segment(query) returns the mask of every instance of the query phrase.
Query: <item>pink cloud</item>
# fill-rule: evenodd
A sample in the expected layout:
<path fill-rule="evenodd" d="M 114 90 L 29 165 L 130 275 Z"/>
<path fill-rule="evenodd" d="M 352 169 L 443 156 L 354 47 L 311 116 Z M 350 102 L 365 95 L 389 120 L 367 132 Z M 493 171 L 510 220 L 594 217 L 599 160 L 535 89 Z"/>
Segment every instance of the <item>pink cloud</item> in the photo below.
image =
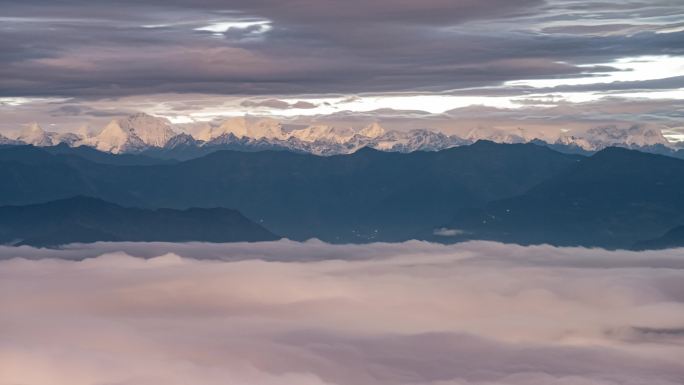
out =
<path fill-rule="evenodd" d="M 398 244 L 330 245 L 315 241 L 304 243 L 283 241 L 254 244 L 99 244 L 52 250 L 0 248 L 0 330 L 0 384 L 226 384 L 403 384 L 461 385 L 677 384 L 684 372 L 676 357 L 684 355 L 684 295 L 684 260 L 680 249 L 642 253 L 542 246 L 527 247 L 480 242 L 449 246 L 417 242 Z M 10 257 L 33 255 L 37 260 Z"/>

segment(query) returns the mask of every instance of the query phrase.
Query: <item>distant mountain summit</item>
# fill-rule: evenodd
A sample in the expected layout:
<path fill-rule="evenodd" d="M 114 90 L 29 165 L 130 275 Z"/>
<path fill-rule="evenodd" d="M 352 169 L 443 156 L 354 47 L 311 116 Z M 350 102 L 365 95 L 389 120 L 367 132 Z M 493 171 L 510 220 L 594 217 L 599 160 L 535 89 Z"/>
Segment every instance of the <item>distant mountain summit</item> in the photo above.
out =
<path fill-rule="evenodd" d="M 48 134 L 35 122 L 29 124 L 21 130 L 19 135 L 16 139 L 21 142 L 37 146 L 51 146 L 55 144 L 54 136 L 57 134 Z"/>
<path fill-rule="evenodd" d="M 376 121 L 362 128 L 343 127 L 321 124 L 314 124 L 303 127 L 288 127 L 276 119 L 243 116 L 230 118 L 218 123 L 207 123 L 204 128 L 192 135 L 175 129 L 167 119 L 142 113 L 126 117 L 112 120 L 98 134 L 70 133 L 62 134 L 44 131 L 36 122 L 26 126 L 13 143 L 0 138 L 0 144 L 13 144 L 20 143 L 43 147 L 64 143 L 73 146 L 89 146 L 102 151 L 116 154 L 149 152 L 160 157 L 184 159 L 200 156 L 215 151 L 225 149 L 251 151 L 268 149 L 283 150 L 321 155 L 350 154 L 364 147 L 393 152 L 436 151 L 484 140 L 507 144 L 532 142 L 547 145 L 559 151 L 582 153 L 590 153 L 612 146 L 630 148 L 676 156 L 684 157 L 683 151 L 677 152 L 657 128 L 636 126 L 624 129 L 611 126 L 593 128 L 577 135 L 557 130 L 527 130 L 523 128 L 507 129 L 487 127 L 477 127 L 461 136 L 446 134 L 425 129 L 414 129 L 406 131 L 388 130 Z"/>
<path fill-rule="evenodd" d="M 670 144 L 659 129 L 639 126 L 634 126 L 624 129 L 611 126 L 606 127 L 599 127 L 590 129 L 581 136 L 561 135 L 555 144 L 575 145 L 586 150 L 590 150 L 597 151 L 605 148 L 614 146 L 632 148 L 642 148 L 660 145 L 666 146 Z"/>
<path fill-rule="evenodd" d="M 122 119 L 116 119 L 110 122 L 100 133 L 93 137 L 83 139 L 82 143 L 96 148 L 101 151 L 116 153 L 131 152 L 140 152 L 149 147 L 164 147 L 177 133 L 172 129 L 169 121 L 164 118 L 155 117 L 143 113 L 139 113 Z"/>

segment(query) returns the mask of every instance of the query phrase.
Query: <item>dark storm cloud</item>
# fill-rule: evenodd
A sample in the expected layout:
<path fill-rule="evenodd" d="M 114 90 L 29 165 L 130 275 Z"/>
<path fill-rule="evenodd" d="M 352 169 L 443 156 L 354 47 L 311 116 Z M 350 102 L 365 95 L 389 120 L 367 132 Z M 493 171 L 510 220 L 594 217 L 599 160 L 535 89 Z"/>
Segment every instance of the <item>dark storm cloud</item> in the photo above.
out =
<path fill-rule="evenodd" d="M 0 1 L 3 12 L 0 34 L 0 96 L 105 96 L 162 93 L 272 94 L 385 92 L 390 91 L 432 91 L 499 84 L 503 81 L 543 77 L 565 77 L 602 70 L 598 68 L 577 67 L 577 64 L 606 62 L 619 57 L 652 54 L 681 54 L 684 50 L 684 32 L 655 34 L 652 30 L 634 34 L 571 34 L 545 29 L 545 23 L 568 19 L 597 21 L 602 17 L 625 18 L 622 24 L 630 24 L 629 15 L 643 15 L 656 25 L 670 25 L 678 16 L 674 2 L 632 3 L 627 7 L 618 2 L 605 2 L 586 7 L 576 2 L 528 0 L 514 2 L 501 0 L 355 1 L 294 0 L 290 1 L 110 1 L 106 3 L 73 0 L 59 1 Z"/>

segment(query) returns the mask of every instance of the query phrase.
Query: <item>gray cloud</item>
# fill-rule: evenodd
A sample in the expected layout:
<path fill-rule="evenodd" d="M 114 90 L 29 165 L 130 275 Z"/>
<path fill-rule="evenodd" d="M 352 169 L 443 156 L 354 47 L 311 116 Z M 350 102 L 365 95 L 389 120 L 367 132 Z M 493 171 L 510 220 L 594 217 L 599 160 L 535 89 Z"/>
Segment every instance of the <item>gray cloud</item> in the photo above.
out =
<path fill-rule="evenodd" d="M 265 100 L 246 100 L 240 103 L 241 106 L 246 107 L 267 107 L 273 109 L 278 109 L 282 110 L 287 109 L 311 109 L 317 107 L 317 105 L 309 102 L 303 101 L 299 101 L 292 103 L 283 100 L 275 99 L 267 99 Z"/>
<path fill-rule="evenodd" d="M 635 252 L 541 246 L 525 247 L 480 241 L 448 246 L 413 241 L 401 244 L 331 245 L 316 241 L 302 243 L 282 241 L 252 244 L 113 244 L 71 245 L 61 250 L 0 247 L 0 329 L 0 383 L 75 385 L 101 383 L 134 384 L 313 384 L 550 385 L 588 384 L 601 385 L 676 385 L 684 378 L 684 371 L 678 359 L 684 352 L 682 333 L 684 314 L 684 261 L 682 250 Z"/>
<path fill-rule="evenodd" d="M 292 108 L 299 109 L 311 109 L 317 107 L 317 105 L 316 104 L 304 101 L 298 101 L 291 105 Z"/>
<path fill-rule="evenodd" d="M 680 55 L 684 50 L 683 32 L 659 33 L 647 27 L 636 33 L 601 32 L 600 24 L 636 25 L 641 14 L 655 26 L 670 26 L 684 16 L 675 1 L 624 4 L 616 1 L 589 3 L 531 0 L 518 1 L 486 0 L 399 2 L 389 0 L 340 2 L 302 0 L 286 1 L 173 1 L 119 1 L 95 4 L 79 0 L 52 2 L 34 0 L 25 2 L 3 1 L 3 24 L 9 26 L 0 32 L 0 49 L 5 53 L 0 61 L 0 87 L 2 95 L 79 96 L 97 97 L 174 92 L 179 93 L 254 94 L 347 93 L 401 91 L 434 91 L 496 85 L 504 81 L 543 77 L 567 77 L 598 70 L 576 65 L 606 62 L 619 57 L 660 54 Z M 218 32 L 197 29 L 226 22 L 267 22 L 271 29 L 265 33 L 260 26 L 227 28 Z M 580 22 L 599 24 L 588 33 L 562 33 Z"/>
<path fill-rule="evenodd" d="M 286 109 L 290 108 L 290 104 L 284 101 L 276 99 L 266 99 L 268 100 L 257 101 L 247 100 L 243 101 L 240 105 L 244 107 L 267 107 L 275 109 Z"/>
<path fill-rule="evenodd" d="M 132 113 L 132 110 L 128 111 L 116 110 L 100 110 L 86 106 L 75 104 L 65 104 L 49 112 L 51 116 L 55 117 L 66 116 L 80 117 L 84 116 L 97 117 L 116 117 Z"/>

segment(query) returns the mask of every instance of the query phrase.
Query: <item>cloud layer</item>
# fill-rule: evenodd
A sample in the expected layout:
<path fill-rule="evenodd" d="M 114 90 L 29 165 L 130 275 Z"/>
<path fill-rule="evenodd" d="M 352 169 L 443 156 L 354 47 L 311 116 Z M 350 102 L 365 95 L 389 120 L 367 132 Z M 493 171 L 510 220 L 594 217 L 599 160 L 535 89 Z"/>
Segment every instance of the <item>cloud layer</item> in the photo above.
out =
<path fill-rule="evenodd" d="M 59 1 L 30 0 L 21 2 L 0 1 L 3 11 L 0 49 L 7 54 L 0 59 L 0 96 L 76 96 L 99 97 L 165 93 L 261 94 L 344 93 L 403 91 L 440 91 L 479 86 L 495 86 L 507 81 L 535 78 L 564 78 L 618 69 L 595 63 L 606 63 L 619 58 L 649 55 L 681 55 L 684 15 L 678 1 L 660 0 L 646 2 L 538 0 L 466 0 L 392 1 L 386 0 L 337 2 L 314 0 L 270 1 L 133 1 L 123 0 L 95 3 L 83 0 Z"/>
<path fill-rule="evenodd" d="M 77 245 L 61 250 L 39 250 L 28 248 L 0 248 L 0 384 L 228 384 L 338 384 L 527 385 L 624 384 L 675 385 L 684 381 L 684 368 L 678 358 L 684 355 L 684 262 L 682 249 L 639 253 L 540 246 L 528 247 L 479 242 L 448 246 L 418 242 L 364 245 L 329 245 L 315 241 L 303 243 L 281 241 L 256 244 L 113 244 Z"/>

